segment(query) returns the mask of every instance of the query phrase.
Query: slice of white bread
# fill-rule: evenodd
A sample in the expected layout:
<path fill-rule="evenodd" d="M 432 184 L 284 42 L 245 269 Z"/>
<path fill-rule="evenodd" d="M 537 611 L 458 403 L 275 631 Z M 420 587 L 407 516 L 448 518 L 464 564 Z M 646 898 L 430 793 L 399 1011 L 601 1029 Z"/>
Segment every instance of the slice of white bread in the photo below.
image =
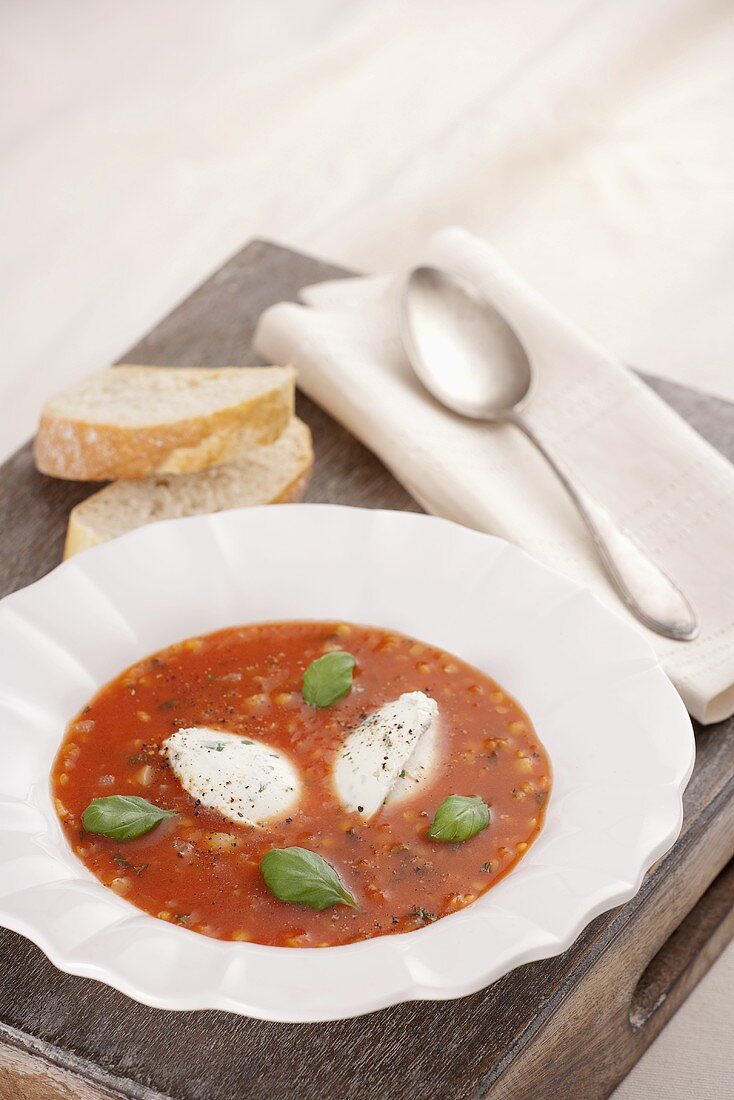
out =
<path fill-rule="evenodd" d="M 158 520 L 219 511 L 244 506 L 299 501 L 306 486 L 313 460 L 310 428 L 294 418 L 277 440 L 268 446 L 243 447 L 235 461 L 197 473 L 170 475 L 156 475 L 146 479 L 118 481 L 100 490 L 73 508 L 69 517 L 64 557 L 109 540 L 145 524 Z"/>
<path fill-rule="evenodd" d="M 275 441 L 293 415 L 295 373 L 291 367 L 228 368 L 214 369 L 124 366 L 98 371 L 51 400 L 44 406 L 34 447 L 36 465 L 43 474 L 74 480 L 106 480 L 147 477 L 152 474 L 198 471 L 229 461 L 244 444 L 265 445 Z"/>

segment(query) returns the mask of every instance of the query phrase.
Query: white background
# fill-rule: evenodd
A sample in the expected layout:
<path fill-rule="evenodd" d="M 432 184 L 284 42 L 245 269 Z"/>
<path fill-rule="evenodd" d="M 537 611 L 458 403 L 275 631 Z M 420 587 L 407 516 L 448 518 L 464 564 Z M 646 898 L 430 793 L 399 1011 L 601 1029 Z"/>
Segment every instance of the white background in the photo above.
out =
<path fill-rule="evenodd" d="M 734 399 L 734 4 L 722 0 L 302 0 L 0 0 L 0 458 L 32 433 L 40 404 L 56 387 L 119 356 L 195 285 L 252 236 L 266 236 L 356 268 L 379 271 L 401 262 L 434 228 L 457 222 L 486 235 L 554 302 L 627 361 L 655 373 Z M 703 1100 L 733 1095 L 734 949 L 729 949 L 618 1092 L 618 1100 L 694 1097 Z"/>

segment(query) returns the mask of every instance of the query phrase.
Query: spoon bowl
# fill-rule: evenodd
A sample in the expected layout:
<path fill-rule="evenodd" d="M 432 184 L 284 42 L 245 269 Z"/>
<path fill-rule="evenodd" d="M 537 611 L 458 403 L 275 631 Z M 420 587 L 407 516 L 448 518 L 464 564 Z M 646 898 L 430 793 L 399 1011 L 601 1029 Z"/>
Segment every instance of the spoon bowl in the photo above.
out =
<path fill-rule="evenodd" d="M 422 266 L 412 272 L 405 286 L 401 315 L 402 337 L 415 371 L 426 388 L 443 404 L 457 413 L 471 418 L 490 420 L 505 419 L 514 411 L 519 411 L 526 402 L 532 387 L 532 369 L 528 355 L 516 333 L 500 313 L 469 284 L 434 267 Z"/>

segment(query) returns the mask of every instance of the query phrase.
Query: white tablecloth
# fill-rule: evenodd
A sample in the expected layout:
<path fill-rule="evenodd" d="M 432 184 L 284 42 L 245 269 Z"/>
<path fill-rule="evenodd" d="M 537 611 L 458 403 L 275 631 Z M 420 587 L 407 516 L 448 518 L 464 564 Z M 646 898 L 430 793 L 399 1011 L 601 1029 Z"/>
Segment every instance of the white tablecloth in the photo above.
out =
<path fill-rule="evenodd" d="M 41 400 L 65 381 L 116 358 L 184 294 L 252 235 L 270 236 L 365 270 L 391 270 L 435 227 L 457 222 L 489 238 L 548 298 L 619 356 L 649 371 L 734 398 L 734 124 L 734 6 L 727 0 L 418 0 L 220 0 L 214 5 L 193 0 L 29 0 L 0 6 L 0 323 L 4 351 L 0 373 L 0 458 L 31 433 Z M 729 950 L 619 1090 L 622 1100 L 689 1097 L 706 1100 L 730 1095 L 733 1076 L 734 949 Z"/>

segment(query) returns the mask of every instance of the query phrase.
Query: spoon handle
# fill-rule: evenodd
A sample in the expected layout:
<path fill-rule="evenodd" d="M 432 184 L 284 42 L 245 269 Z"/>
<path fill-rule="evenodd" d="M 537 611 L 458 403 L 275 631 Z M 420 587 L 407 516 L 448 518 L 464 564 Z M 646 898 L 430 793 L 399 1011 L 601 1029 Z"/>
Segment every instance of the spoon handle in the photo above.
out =
<path fill-rule="evenodd" d="M 604 508 L 595 501 L 548 451 L 533 429 L 517 413 L 508 418 L 532 441 L 556 473 L 580 512 L 594 541 L 599 555 L 615 588 L 630 612 L 652 631 L 672 639 L 684 641 L 692 640 L 699 634 L 699 623 L 695 612 L 686 598 L 674 583 L 648 556 L 631 535 L 618 525 Z"/>

